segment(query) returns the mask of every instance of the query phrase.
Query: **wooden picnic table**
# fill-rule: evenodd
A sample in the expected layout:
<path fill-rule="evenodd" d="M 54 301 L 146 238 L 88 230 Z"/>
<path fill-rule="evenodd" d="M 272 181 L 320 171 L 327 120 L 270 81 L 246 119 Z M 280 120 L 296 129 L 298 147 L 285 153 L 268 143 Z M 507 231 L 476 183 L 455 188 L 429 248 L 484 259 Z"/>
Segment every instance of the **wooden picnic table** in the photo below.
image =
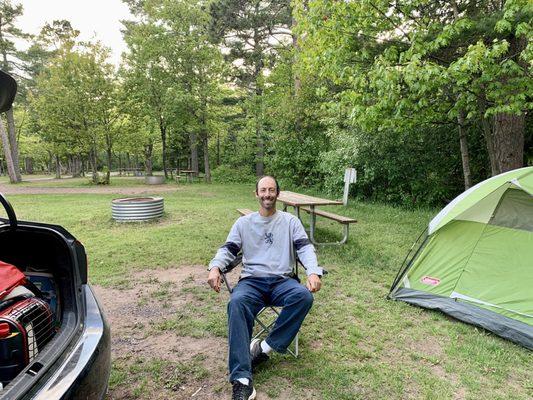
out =
<path fill-rule="evenodd" d="M 291 206 L 295 209 L 297 217 L 300 218 L 300 207 L 309 206 L 313 213 L 315 206 L 334 205 L 340 205 L 344 204 L 340 201 L 333 200 L 320 198 L 288 191 L 281 191 L 278 200 L 284 204 L 283 209 L 286 210 L 287 206 Z"/>
<path fill-rule="evenodd" d="M 193 175 L 194 175 L 196 171 L 192 170 L 179 170 L 179 174 L 180 174 L 182 173 L 186 175 L 187 179 L 187 181 L 192 183 L 193 181 Z"/>
<path fill-rule="evenodd" d="M 283 210 L 286 211 L 288 205 L 294 207 L 297 217 L 301 220 L 300 210 L 302 209 L 310 214 L 309 234 L 309 238 L 312 243 L 317 245 L 334 244 L 343 244 L 347 241 L 349 232 L 349 224 L 357 222 L 355 219 L 316 209 L 317 206 L 332 205 L 343 205 L 343 202 L 335 200 L 325 199 L 293 192 L 289 191 L 281 191 L 277 201 L 283 202 Z M 342 240 L 338 242 L 327 243 L 317 242 L 314 237 L 317 215 L 323 217 L 333 220 L 343 225 L 344 234 Z"/>

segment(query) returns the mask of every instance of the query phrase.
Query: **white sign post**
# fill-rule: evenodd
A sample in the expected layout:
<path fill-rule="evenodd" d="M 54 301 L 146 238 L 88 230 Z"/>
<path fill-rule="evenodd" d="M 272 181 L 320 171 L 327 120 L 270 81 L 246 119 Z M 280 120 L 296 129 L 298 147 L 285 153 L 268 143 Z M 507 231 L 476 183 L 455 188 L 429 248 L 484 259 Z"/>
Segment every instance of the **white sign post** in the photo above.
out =
<path fill-rule="evenodd" d="M 357 178 L 357 174 L 356 169 L 352 168 L 346 168 L 345 171 L 344 180 L 345 186 L 344 184 L 344 189 L 343 202 L 344 206 L 346 206 L 348 202 L 348 197 L 350 184 L 352 183 L 356 183 Z"/>

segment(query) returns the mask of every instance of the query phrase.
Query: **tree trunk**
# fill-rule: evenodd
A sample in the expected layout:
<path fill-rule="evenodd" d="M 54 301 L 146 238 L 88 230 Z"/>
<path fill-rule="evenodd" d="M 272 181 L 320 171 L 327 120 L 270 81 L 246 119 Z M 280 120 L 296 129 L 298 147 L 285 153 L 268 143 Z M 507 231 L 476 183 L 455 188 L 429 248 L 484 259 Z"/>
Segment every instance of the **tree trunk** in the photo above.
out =
<path fill-rule="evenodd" d="M 462 165 L 464 180 L 465 190 L 469 189 L 472 185 L 471 173 L 470 166 L 470 161 L 468 148 L 468 144 L 466 134 L 464 127 L 465 119 L 464 112 L 460 111 L 458 117 L 457 115 L 458 127 L 460 144 L 460 148 L 462 161 Z"/>
<path fill-rule="evenodd" d="M 261 89 L 256 90 L 255 107 L 255 123 L 256 145 L 256 176 L 260 177 L 264 175 L 264 144 L 262 128 L 262 120 L 261 105 L 262 101 L 261 94 Z"/>
<path fill-rule="evenodd" d="M 261 125 L 260 117 L 257 117 L 256 113 L 256 177 L 260 177 L 264 175 L 264 141 L 263 141 Z"/>
<path fill-rule="evenodd" d="M 91 167 L 92 175 L 92 181 L 94 184 L 98 184 L 97 160 L 97 158 L 96 149 L 92 148 L 89 153 L 89 162 Z"/>
<path fill-rule="evenodd" d="M 166 132 L 166 127 L 162 118 L 160 118 L 160 123 L 159 123 L 162 142 L 162 158 L 163 168 L 165 179 L 168 179 L 167 164 L 167 159 Z"/>
<path fill-rule="evenodd" d="M 3 121 L 0 116 L 0 134 L 1 138 L 7 167 L 9 178 L 11 183 L 17 183 L 21 180 L 17 180 L 17 176 L 15 171 L 15 167 L 13 162 L 8 135 L 5 129 Z"/>
<path fill-rule="evenodd" d="M 220 166 L 220 135 L 221 134 L 217 133 L 217 145 L 216 150 L 217 148 L 216 157 L 216 165 L 217 167 Z"/>
<path fill-rule="evenodd" d="M 74 155 L 72 156 L 71 157 L 71 171 L 72 177 L 80 177 L 81 175 L 81 165 L 80 156 L 78 155 Z"/>
<path fill-rule="evenodd" d="M 200 125 L 203 147 L 204 158 L 204 162 L 205 182 L 207 183 L 211 183 L 211 177 L 209 159 L 208 140 L 207 117 L 207 109 L 206 111 L 207 106 L 205 98 L 202 105 L 202 110 L 201 114 Z"/>
<path fill-rule="evenodd" d="M 190 133 L 189 137 L 190 139 L 190 144 L 191 164 L 190 169 L 194 172 L 194 176 L 198 176 L 199 169 L 198 150 L 197 141 L 197 137 L 196 133 Z"/>
<path fill-rule="evenodd" d="M 493 116 L 493 135 L 492 140 L 494 147 L 494 157 L 497 169 L 497 173 L 501 173 L 523 167 L 524 147 L 525 123 L 525 114 L 520 115 L 505 113 L 499 113 Z"/>
<path fill-rule="evenodd" d="M 61 177 L 61 165 L 59 155 L 56 154 L 55 157 L 55 177 L 56 179 L 60 179 Z"/>
<path fill-rule="evenodd" d="M 264 144 L 262 128 L 262 90 L 260 80 L 263 64 L 263 58 L 262 47 L 260 46 L 259 33 L 257 27 L 254 31 L 254 46 L 255 60 L 254 71 L 255 97 L 254 101 L 255 109 L 255 123 L 256 145 L 256 176 L 260 177 L 264 175 Z M 256 13 L 259 12 L 260 3 L 259 1 L 255 3 Z"/>
<path fill-rule="evenodd" d="M 502 112 L 495 114 L 489 122 L 485 116 L 486 106 L 486 101 L 483 95 L 480 104 L 480 109 L 482 115 L 491 164 L 492 174 L 494 175 L 522 167 L 524 163 L 525 121 L 525 112 L 518 114 L 514 114 Z M 527 70 L 527 62 L 519 56 L 527 45 L 528 41 L 526 35 L 512 36 L 509 39 L 509 48 L 507 54 L 508 57 L 520 65 L 525 70 Z M 506 83 L 513 75 L 501 77 L 502 82 Z"/>
<path fill-rule="evenodd" d="M 80 155 L 81 165 L 81 174 L 84 178 L 85 177 L 86 165 L 86 161 L 84 156 L 82 155 Z"/>
<path fill-rule="evenodd" d="M 24 161 L 25 165 L 25 170 L 27 174 L 33 174 L 34 172 L 33 158 L 31 157 L 25 157 Z"/>
<path fill-rule="evenodd" d="M 294 95 L 297 97 L 301 89 L 301 80 L 299 75 L 294 71 L 294 67 L 296 66 L 299 49 L 298 37 L 296 34 L 297 21 L 293 13 L 292 20 L 292 25 L 291 30 L 292 32 L 291 37 L 292 35 L 293 57 L 293 61 L 292 65 L 293 69 L 294 91 Z"/>
<path fill-rule="evenodd" d="M 208 143 L 208 138 L 206 133 L 203 138 L 203 142 L 204 160 L 205 178 L 205 182 L 207 183 L 211 183 L 211 177 L 209 160 Z"/>
<path fill-rule="evenodd" d="M 48 167 L 48 174 L 50 175 L 52 174 L 53 166 L 53 155 L 49 150 L 48 152 L 48 156 L 49 154 L 47 169 Z"/>
<path fill-rule="evenodd" d="M 118 164 L 119 176 L 122 176 L 122 158 L 121 153 L 118 153 Z"/>
<path fill-rule="evenodd" d="M 151 176 L 153 175 L 152 154 L 153 149 L 153 145 L 154 144 L 150 143 L 146 145 L 145 146 L 144 150 L 145 162 L 145 175 L 147 176 Z"/>
<path fill-rule="evenodd" d="M 11 149 L 13 163 L 15 170 L 15 174 L 18 182 L 22 181 L 20 170 L 18 144 L 16 137 L 16 131 L 13 110 L 11 107 L 6 113 L 8 126 L 8 132 Z"/>
<path fill-rule="evenodd" d="M 112 147 L 113 143 L 111 137 L 111 135 L 107 134 L 106 135 L 106 148 L 107 162 L 106 181 L 107 185 L 110 181 L 110 174 L 112 166 Z"/>
<path fill-rule="evenodd" d="M 486 100 L 483 94 L 479 99 L 479 106 L 483 131 L 490 162 L 491 170 L 491 175 L 494 176 L 498 174 L 498 167 L 496 162 L 492 128 L 489 120 L 485 117 L 486 107 Z"/>
<path fill-rule="evenodd" d="M 127 176 L 127 171 L 131 169 L 131 161 L 130 154 L 128 151 L 126 154 L 126 174 Z"/>

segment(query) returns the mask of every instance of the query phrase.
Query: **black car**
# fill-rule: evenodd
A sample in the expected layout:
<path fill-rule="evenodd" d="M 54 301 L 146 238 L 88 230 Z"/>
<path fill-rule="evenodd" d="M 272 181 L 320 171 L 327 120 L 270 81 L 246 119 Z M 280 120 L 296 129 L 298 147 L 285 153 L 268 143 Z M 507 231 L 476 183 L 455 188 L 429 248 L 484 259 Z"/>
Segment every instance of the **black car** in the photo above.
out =
<path fill-rule="evenodd" d="M 50 277 L 57 290 L 57 300 L 60 305 L 53 333 L 44 345 L 36 351 L 31 360 L 0 392 L 0 399 L 102 399 L 106 393 L 111 366 L 110 329 L 101 307 L 87 282 L 87 261 L 84 246 L 61 226 L 33 222 L 17 221 L 16 214 L 8 201 L 0 193 L 0 201 L 7 214 L 7 218 L 0 218 L 0 260 L 15 266 L 24 272 L 31 270 L 38 271 L 41 275 Z M 8 110 L 13 100 L 16 85 L 10 76 L 0 71 L 0 112 Z"/>

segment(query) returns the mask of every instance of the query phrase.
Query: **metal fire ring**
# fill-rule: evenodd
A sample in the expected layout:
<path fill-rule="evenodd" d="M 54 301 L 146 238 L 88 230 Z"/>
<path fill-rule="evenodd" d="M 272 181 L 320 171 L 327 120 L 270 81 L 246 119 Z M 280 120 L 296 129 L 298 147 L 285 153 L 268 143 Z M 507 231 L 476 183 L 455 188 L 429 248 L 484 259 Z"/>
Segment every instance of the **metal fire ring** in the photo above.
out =
<path fill-rule="evenodd" d="M 164 210 L 164 199 L 161 197 L 140 197 L 136 198 L 121 198 L 112 200 L 112 216 L 114 220 L 122 222 L 139 221 L 147 221 L 162 217 Z"/>

